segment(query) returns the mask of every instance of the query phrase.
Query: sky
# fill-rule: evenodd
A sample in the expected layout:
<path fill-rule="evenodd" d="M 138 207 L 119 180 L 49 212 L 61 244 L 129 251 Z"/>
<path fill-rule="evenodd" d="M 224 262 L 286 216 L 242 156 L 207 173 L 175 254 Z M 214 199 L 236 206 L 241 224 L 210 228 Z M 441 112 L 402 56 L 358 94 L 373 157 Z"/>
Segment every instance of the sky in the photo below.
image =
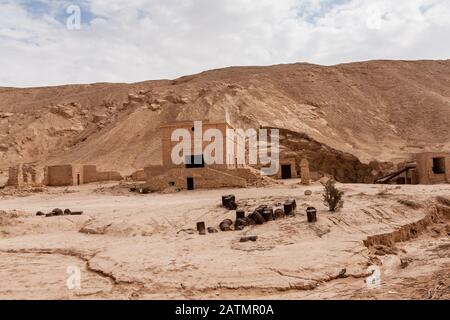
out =
<path fill-rule="evenodd" d="M 0 86 L 24 87 L 97 82 L 133 82 L 156 79 L 171 79 L 207 70 L 231 66 L 262 65 L 303 62 L 327 65 L 377 59 L 396 59 L 409 60 L 450 58 L 450 0 L 180 0 L 0 0 Z"/>

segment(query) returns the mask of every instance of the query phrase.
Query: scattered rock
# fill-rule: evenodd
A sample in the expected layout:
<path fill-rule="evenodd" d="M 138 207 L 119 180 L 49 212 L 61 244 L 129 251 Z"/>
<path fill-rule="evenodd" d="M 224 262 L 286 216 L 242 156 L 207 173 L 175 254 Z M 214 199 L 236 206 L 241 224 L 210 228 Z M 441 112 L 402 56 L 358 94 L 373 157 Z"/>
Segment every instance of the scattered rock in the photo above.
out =
<path fill-rule="evenodd" d="M 306 190 L 304 193 L 305 196 L 309 196 L 312 195 L 312 191 L 310 190 Z"/>

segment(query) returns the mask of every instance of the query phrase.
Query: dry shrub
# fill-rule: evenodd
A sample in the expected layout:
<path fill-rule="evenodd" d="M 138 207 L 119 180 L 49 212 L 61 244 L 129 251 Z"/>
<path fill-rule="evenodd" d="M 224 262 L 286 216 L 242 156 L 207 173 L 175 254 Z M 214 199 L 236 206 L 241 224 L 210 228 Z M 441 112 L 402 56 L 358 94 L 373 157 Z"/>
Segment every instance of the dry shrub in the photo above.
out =
<path fill-rule="evenodd" d="M 324 185 L 324 189 L 323 196 L 324 204 L 328 207 L 331 212 L 334 212 L 339 209 L 343 207 L 344 202 L 343 198 L 344 192 L 336 188 L 335 183 L 336 185 L 336 181 L 330 180 Z"/>

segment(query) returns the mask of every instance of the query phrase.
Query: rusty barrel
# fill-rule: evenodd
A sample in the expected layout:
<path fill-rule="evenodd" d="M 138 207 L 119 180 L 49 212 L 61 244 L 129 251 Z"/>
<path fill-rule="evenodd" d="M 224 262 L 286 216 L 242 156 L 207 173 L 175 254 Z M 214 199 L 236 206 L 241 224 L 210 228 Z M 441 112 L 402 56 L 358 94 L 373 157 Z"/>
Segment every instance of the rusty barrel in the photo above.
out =
<path fill-rule="evenodd" d="M 200 235 L 205 235 L 206 233 L 205 228 L 206 230 L 205 223 L 206 222 L 198 222 L 197 225 L 197 229 Z"/>
<path fill-rule="evenodd" d="M 274 220 L 274 215 L 273 208 L 267 207 L 263 210 L 263 211 L 262 215 L 265 220 L 266 221 L 270 221 Z"/>
<path fill-rule="evenodd" d="M 222 232 L 223 231 L 230 231 L 232 230 L 231 227 L 233 224 L 232 220 L 231 219 L 227 219 L 223 221 L 222 221 L 219 226 Z"/>
<path fill-rule="evenodd" d="M 293 203 L 289 201 L 287 201 L 283 204 L 284 210 L 285 215 L 292 215 L 294 214 Z"/>
<path fill-rule="evenodd" d="M 244 218 L 240 218 L 236 220 L 235 225 L 235 230 L 243 230 L 248 224 L 247 225 L 247 220 L 245 218 L 244 216 Z"/>
<path fill-rule="evenodd" d="M 309 223 L 312 223 L 317 222 L 317 210 L 313 207 L 308 207 L 306 210 L 307 215 L 307 219 Z"/>
<path fill-rule="evenodd" d="M 245 219 L 245 211 L 243 210 L 236 210 L 236 220 L 241 219 Z"/>
<path fill-rule="evenodd" d="M 276 210 L 275 208 L 274 215 L 275 219 L 280 219 L 284 217 L 285 215 L 284 210 L 281 208 L 277 208 Z"/>
<path fill-rule="evenodd" d="M 222 198 L 222 206 L 226 206 L 227 203 L 231 201 L 235 202 L 235 195 L 223 195 Z"/>
<path fill-rule="evenodd" d="M 249 217 L 253 220 L 254 220 L 257 225 L 261 225 L 265 223 L 266 221 L 262 215 L 259 212 L 255 211 Z"/>

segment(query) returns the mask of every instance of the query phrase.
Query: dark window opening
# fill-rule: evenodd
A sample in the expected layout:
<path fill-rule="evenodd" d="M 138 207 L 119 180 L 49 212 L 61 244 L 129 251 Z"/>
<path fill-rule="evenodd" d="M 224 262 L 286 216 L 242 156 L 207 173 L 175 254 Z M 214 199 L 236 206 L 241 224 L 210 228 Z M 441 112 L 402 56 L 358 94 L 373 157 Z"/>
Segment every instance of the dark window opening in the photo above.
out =
<path fill-rule="evenodd" d="M 169 183 L 170 186 L 174 186 L 175 184 L 176 183 L 172 181 L 170 182 Z"/>
<path fill-rule="evenodd" d="M 193 155 L 191 156 L 186 156 L 185 162 L 186 166 L 186 168 L 204 168 L 205 166 L 204 159 L 203 155 Z"/>
<path fill-rule="evenodd" d="M 192 177 L 188 177 L 187 180 L 187 190 L 194 190 L 194 179 Z"/>
<path fill-rule="evenodd" d="M 445 158 L 433 158 L 433 167 L 432 169 L 434 174 L 445 174 Z"/>
<path fill-rule="evenodd" d="M 191 131 L 195 131 L 195 128 L 193 127 L 192 126 Z"/>
<path fill-rule="evenodd" d="M 291 165 L 282 165 L 281 168 L 281 178 L 284 179 L 290 179 L 292 178 Z"/>

